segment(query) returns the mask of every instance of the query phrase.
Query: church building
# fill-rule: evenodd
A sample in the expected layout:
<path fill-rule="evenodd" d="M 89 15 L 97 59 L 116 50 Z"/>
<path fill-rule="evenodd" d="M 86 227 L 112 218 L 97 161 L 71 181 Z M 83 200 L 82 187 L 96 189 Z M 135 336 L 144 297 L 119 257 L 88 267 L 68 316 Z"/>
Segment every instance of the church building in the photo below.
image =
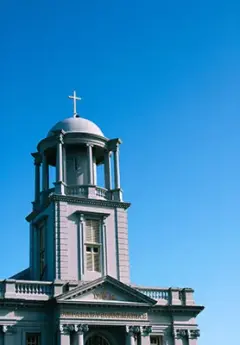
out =
<path fill-rule="evenodd" d="M 121 187 L 119 153 L 121 142 L 120 138 L 107 139 L 101 129 L 92 122 L 79 116 L 76 110 L 76 101 L 79 99 L 74 91 L 72 98 L 74 106 L 73 116 L 59 122 L 51 128 L 46 137 L 38 143 L 36 152 L 32 153 L 35 167 L 35 194 L 31 212 L 26 218 L 30 228 L 29 268 L 8 279 L 0 280 L 0 345 L 196 345 L 200 332 L 195 318 L 204 308 L 194 302 L 194 291 L 190 288 L 138 286 L 131 284 L 129 264 L 128 231 L 128 210 L 131 204 L 125 201 Z M 100 164 L 104 169 L 104 188 L 98 185 L 98 173 Z M 55 183 L 50 185 L 50 175 L 55 169 Z"/>

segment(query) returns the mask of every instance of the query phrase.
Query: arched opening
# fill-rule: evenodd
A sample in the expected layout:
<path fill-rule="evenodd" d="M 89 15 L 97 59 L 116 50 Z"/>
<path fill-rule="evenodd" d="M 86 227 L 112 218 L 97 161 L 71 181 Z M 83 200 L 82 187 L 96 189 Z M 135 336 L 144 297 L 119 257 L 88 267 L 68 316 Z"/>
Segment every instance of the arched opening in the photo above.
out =
<path fill-rule="evenodd" d="M 91 337 L 87 339 L 87 341 L 85 345 L 111 345 L 103 336 L 99 335 L 95 335 L 91 336 Z"/>

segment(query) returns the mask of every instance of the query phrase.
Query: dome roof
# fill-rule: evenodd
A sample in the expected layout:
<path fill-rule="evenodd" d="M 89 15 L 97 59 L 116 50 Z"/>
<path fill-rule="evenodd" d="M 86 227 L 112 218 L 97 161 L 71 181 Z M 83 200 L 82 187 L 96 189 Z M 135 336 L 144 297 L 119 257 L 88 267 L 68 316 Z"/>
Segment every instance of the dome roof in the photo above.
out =
<path fill-rule="evenodd" d="M 80 133 L 85 133 L 102 136 L 104 137 L 104 135 L 100 128 L 94 123 L 92 121 L 76 116 L 78 117 L 73 117 L 67 118 L 62 121 L 58 122 L 55 126 L 51 127 L 53 128 L 49 131 L 48 136 L 54 135 L 53 134 L 53 132 L 58 130 L 62 130 L 67 133 L 71 132 Z"/>

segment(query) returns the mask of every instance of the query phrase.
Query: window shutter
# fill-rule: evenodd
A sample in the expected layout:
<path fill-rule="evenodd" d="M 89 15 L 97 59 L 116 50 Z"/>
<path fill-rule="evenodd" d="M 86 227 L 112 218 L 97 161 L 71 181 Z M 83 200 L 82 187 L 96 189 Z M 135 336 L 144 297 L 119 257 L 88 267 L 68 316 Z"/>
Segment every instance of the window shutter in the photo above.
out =
<path fill-rule="evenodd" d="M 93 220 L 92 221 L 92 242 L 97 243 L 101 242 L 100 241 L 100 236 L 99 225 L 99 221 Z"/>
<path fill-rule="evenodd" d="M 86 231 L 85 229 L 86 235 L 86 242 L 92 242 L 91 229 L 91 220 L 87 220 L 85 224 L 85 227 Z"/>
<path fill-rule="evenodd" d="M 86 255 L 86 263 L 87 269 L 88 271 L 92 271 L 93 269 L 92 254 L 91 252 L 87 252 Z"/>
<path fill-rule="evenodd" d="M 86 220 L 85 226 L 86 228 L 86 242 L 91 243 L 99 243 L 100 241 L 100 236 L 99 221 L 97 220 Z"/>
<path fill-rule="evenodd" d="M 100 272 L 100 258 L 99 251 L 98 253 L 94 253 L 93 255 L 94 261 L 94 270 L 98 272 Z"/>

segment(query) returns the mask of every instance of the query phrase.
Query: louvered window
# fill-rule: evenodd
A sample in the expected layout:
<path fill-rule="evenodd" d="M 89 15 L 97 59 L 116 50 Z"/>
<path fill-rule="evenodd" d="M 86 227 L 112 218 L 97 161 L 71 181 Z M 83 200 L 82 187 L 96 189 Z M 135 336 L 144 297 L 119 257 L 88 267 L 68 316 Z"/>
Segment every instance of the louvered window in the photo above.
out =
<path fill-rule="evenodd" d="M 27 333 L 26 336 L 26 345 L 40 345 L 40 334 L 38 333 Z"/>
<path fill-rule="evenodd" d="M 101 271 L 100 256 L 101 245 L 100 228 L 100 221 L 98 220 L 90 220 L 90 219 L 85 221 L 85 240 L 86 262 L 86 267 L 87 271 L 94 271 L 99 272 Z"/>

